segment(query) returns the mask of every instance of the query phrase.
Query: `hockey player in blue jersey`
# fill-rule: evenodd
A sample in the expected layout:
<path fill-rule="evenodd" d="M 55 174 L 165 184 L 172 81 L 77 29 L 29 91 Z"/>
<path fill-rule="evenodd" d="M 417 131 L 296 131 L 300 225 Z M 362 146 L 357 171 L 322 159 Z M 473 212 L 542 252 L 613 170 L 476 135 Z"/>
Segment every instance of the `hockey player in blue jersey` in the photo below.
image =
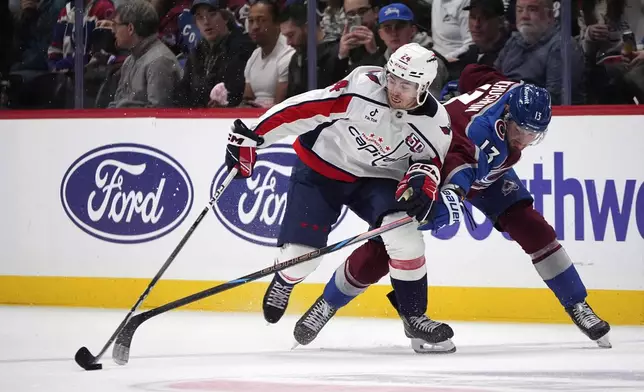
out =
<path fill-rule="evenodd" d="M 519 161 L 522 149 L 538 143 L 545 137 L 551 117 L 551 103 L 548 91 L 533 85 L 511 82 L 487 66 L 469 66 L 463 73 L 459 87 L 480 86 L 469 93 L 455 98 L 445 104 L 451 119 L 453 139 L 442 170 L 443 183 L 439 200 L 433 205 L 430 219 L 419 226 L 419 230 L 437 230 L 461 221 L 461 201 L 466 200 L 485 214 L 500 231 L 508 233 L 530 257 L 537 272 L 560 302 L 578 328 L 602 347 L 610 348 L 609 324 L 597 316 L 586 301 L 587 291 L 573 263 L 557 239 L 555 231 L 533 207 L 533 198 L 511 167 Z M 294 335 L 299 344 L 308 344 L 313 340 L 336 311 L 387 274 L 390 259 L 384 246 L 379 241 L 370 241 L 355 250 L 335 272 L 318 299 L 296 324 Z M 442 351 L 431 342 L 412 339 L 412 348 L 421 353 Z M 394 295 L 389 295 L 390 302 L 397 308 Z M 403 321 L 406 334 L 409 326 Z"/>

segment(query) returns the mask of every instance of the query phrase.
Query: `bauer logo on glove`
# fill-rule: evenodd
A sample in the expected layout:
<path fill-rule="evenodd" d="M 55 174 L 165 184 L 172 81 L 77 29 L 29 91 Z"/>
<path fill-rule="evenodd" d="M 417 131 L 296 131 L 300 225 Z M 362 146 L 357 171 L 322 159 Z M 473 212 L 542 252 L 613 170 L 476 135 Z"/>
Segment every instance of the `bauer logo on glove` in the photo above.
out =
<path fill-rule="evenodd" d="M 236 178 L 246 178 L 250 177 L 257 159 L 256 149 L 263 144 L 264 139 L 249 129 L 242 121 L 238 119 L 234 123 L 228 136 L 228 144 L 226 150 L 226 165 L 229 171 L 237 168 L 238 172 Z"/>

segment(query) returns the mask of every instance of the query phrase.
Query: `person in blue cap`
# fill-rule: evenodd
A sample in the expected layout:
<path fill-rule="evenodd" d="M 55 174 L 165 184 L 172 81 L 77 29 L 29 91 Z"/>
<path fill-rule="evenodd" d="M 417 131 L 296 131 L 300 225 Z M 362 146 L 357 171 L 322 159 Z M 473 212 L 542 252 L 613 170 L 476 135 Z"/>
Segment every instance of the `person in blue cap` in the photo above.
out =
<path fill-rule="evenodd" d="M 426 32 L 419 30 L 413 11 L 407 5 L 400 3 L 392 3 L 380 9 L 378 16 L 378 34 L 386 46 L 386 49 L 380 58 L 376 60 L 374 65 L 383 66 L 387 63 L 391 54 L 395 52 L 400 47 L 409 43 L 417 43 L 427 49 L 431 49 L 432 41 Z M 438 69 L 437 76 L 432 83 L 429 90 L 434 96 L 438 97 L 442 87 L 447 80 L 447 69 L 445 63 L 445 59 L 438 55 Z"/>

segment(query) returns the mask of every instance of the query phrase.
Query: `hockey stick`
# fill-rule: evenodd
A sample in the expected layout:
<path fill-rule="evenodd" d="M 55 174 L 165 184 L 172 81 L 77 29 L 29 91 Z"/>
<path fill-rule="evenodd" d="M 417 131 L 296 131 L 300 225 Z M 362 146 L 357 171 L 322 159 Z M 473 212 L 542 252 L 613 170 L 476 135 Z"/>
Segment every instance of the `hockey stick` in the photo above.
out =
<path fill-rule="evenodd" d="M 282 262 L 245 276 L 213 287 L 139 314 L 130 319 L 125 327 L 119 335 L 114 346 L 112 357 L 117 364 L 124 365 L 128 363 L 131 343 L 134 334 L 139 326 L 148 319 L 171 310 L 239 286 L 293 266 L 303 263 L 338 250 L 361 241 L 370 239 L 411 222 L 413 218 L 407 216 L 389 224 L 349 238 L 331 245 L 315 250 L 295 258 Z"/>
<path fill-rule="evenodd" d="M 195 230 L 206 215 L 223 193 L 237 173 L 238 169 L 232 169 L 228 175 L 204 208 L 196 220 L 192 225 L 144 291 L 124 319 L 98 354 L 95 356 L 84 346 L 79 349 L 75 355 L 75 362 L 85 370 L 98 370 L 102 369 L 102 365 L 98 362 L 108 349 L 132 317 L 134 313 L 146 298 L 152 289 L 182 249 Z"/>

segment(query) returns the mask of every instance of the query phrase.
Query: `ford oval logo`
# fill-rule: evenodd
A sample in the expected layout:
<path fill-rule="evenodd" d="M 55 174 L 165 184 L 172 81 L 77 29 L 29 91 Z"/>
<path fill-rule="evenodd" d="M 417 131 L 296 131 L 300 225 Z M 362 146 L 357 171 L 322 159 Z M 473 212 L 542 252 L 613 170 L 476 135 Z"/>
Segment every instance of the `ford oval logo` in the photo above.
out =
<path fill-rule="evenodd" d="M 137 144 L 112 144 L 95 149 L 78 158 L 66 172 L 61 185 L 61 201 L 68 216 L 78 227 L 87 233 L 102 240 L 119 243 L 138 243 L 153 240 L 170 232 L 182 222 L 190 211 L 193 200 L 193 187 L 187 172 L 176 160 L 163 152 L 154 148 Z"/>
<path fill-rule="evenodd" d="M 252 177 L 244 180 L 234 180 L 227 188 L 213 208 L 217 217 L 227 229 L 239 237 L 254 243 L 266 246 L 276 246 L 280 228 L 286 210 L 288 183 L 293 165 L 296 158 L 295 152 L 290 145 L 274 145 L 258 151 L 258 159 Z M 216 174 L 210 190 L 212 195 L 221 184 L 227 175 L 226 166 L 222 165 Z M 346 214 L 347 209 L 345 206 L 334 228 L 342 221 Z"/>

